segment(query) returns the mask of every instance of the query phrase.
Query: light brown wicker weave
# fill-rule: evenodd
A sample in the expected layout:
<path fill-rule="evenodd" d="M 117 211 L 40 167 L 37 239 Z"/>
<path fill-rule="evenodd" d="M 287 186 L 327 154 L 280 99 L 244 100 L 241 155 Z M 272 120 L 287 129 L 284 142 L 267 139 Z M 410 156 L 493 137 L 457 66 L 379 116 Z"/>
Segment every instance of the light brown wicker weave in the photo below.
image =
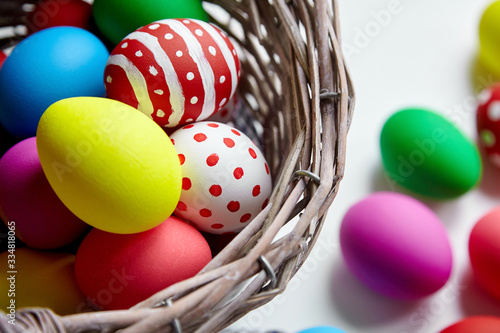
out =
<path fill-rule="evenodd" d="M 250 311 L 268 302 L 281 293 L 308 256 L 322 228 L 328 209 L 336 196 L 345 166 L 346 138 L 354 105 L 354 93 L 340 47 L 339 15 L 336 1 L 316 0 L 213 0 L 205 6 L 213 21 L 231 35 L 241 48 L 242 76 L 239 88 L 240 93 L 263 130 L 264 151 L 274 177 L 274 190 L 268 206 L 220 253 L 197 276 L 171 286 L 128 310 L 118 311 L 106 311 L 60 316 L 47 309 L 38 308 L 18 310 L 16 314 L 16 326 L 8 325 L 6 315 L 0 316 L 1 332 L 124 332 L 218 332 Z M 12 18 L 1 17 L 3 25 L 23 24 L 18 11 L 10 11 Z M 293 225 L 289 232 L 277 234 L 288 223 Z M 1 0 L 4 7 L 8 2 L 20 4 L 22 0 Z M 225 16 L 213 14 L 221 11 L 227 12 L 228 20 L 224 21 Z"/>

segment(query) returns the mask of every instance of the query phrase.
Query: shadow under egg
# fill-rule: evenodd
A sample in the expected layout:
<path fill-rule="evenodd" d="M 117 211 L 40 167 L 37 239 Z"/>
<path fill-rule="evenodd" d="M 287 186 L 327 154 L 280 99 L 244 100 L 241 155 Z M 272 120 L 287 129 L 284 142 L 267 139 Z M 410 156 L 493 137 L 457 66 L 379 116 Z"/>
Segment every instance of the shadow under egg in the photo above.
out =
<path fill-rule="evenodd" d="M 471 86 L 475 95 L 478 95 L 481 91 L 495 83 L 500 81 L 500 77 L 499 77 L 487 69 L 479 60 L 479 56 L 476 54 L 473 58 L 471 62 L 470 73 L 470 78 Z"/>
<path fill-rule="evenodd" d="M 472 269 L 468 269 L 463 275 L 460 282 L 460 287 L 462 290 L 459 297 L 460 305 L 465 316 L 484 315 L 500 316 L 500 300 L 495 299 L 495 298 L 487 293 L 475 280 L 473 274 Z"/>
<path fill-rule="evenodd" d="M 396 321 L 401 318 L 409 317 L 419 305 L 420 301 L 406 301 L 389 298 L 373 291 L 359 281 L 348 269 L 344 262 L 342 261 L 336 265 L 331 273 L 330 294 L 333 305 L 338 313 L 348 322 L 352 325 L 361 329 L 375 326 L 390 322 Z"/>

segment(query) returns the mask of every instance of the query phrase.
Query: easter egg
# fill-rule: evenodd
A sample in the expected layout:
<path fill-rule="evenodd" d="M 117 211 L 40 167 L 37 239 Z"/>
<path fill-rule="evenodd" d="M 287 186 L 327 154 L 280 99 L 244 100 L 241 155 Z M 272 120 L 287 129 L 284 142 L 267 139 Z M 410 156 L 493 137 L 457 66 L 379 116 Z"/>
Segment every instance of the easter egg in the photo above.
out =
<path fill-rule="evenodd" d="M 194 223 L 199 230 L 219 234 L 239 231 L 246 225 L 267 205 L 272 188 L 272 184 L 268 165 L 263 155 L 251 140 L 241 132 L 227 125 L 213 122 L 201 122 L 187 125 L 170 135 L 180 159 L 183 177 L 180 200 L 175 211 L 176 215 Z"/>
<path fill-rule="evenodd" d="M 403 299 L 417 299 L 432 294 L 443 286 L 449 278 L 452 266 L 452 255 L 449 240 L 445 229 L 438 217 L 425 205 L 413 198 L 399 193 L 391 192 L 377 192 L 363 199 L 352 206 L 345 215 L 342 221 L 340 232 L 340 239 L 341 251 L 348 268 L 357 278 L 374 291 L 392 298 Z"/>
<path fill-rule="evenodd" d="M 128 35 L 113 50 L 106 65 L 104 76 L 106 91 L 110 98 L 121 101 L 138 109 L 150 117 L 162 127 L 174 127 L 191 122 L 205 120 L 226 104 L 234 94 L 239 80 L 239 62 L 236 51 L 226 34 L 216 27 L 203 21 L 183 19 L 166 19 L 149 24 Z"/>
<path fill-rule="evenodd" d="M 500 332 L 500 317 L 489 316 L 483 315 L 485 316 L 473 316 L 465 318 L 451 325 L 440 332 L 441 333 L 472 333 L 470 332 L 479 333 L 485 333 Z"/>
<path fill-rule="evenodd" d="M 0 51 L 0 68 L 1 68 L 7 57 L 7 56 L 1 49 Z"/>
<path fill-rule="evenodd" d="M 498 42 L 498 36 L 500 36 L 500 1 L 494 1 L 484 12 L 481 18 L 479 26 L 479 36 L 480 46 L 479 61 L 486 69 L 496 77 L 500 77 L 500 63 L 498 60 L 500 57 L 500 45 Z"/>
<path fill-rule="evenodd" d="M 387 173 L 394 182 L 415 193 L 426 197 L 442 199 L 457 197 L 467 192 L 478 184 L 482 175 L 482 167 L 480 155 L 476 145 L 449 121 L 437 113 L 423 109 L 404 109 L 392 115 L 385 123 L 381 133 L 380 142 L 383 164 Z"/>
<path fill-rule="evenodd" d="M 478 103 L 476 117 L 477 130 L 479 137 L 478 141 L 490 162 L 497 167 L 500 167 L 500 88 L 500 84 L 496 84 L 482 91 L 478 97 Z"/>
<path fill-rule="evenodd" d="M 7 131 L 19 138 L 25 138 L 35 136 L 38 122 L 43 112 L 53 103 L 61 99 L 76 96 L 105 96 L 105 89 L 101 79 L 109 53 L 100 40 L 88 31 L 74 27 L 55 27 L 40 31 L 26 38 L 15 47 L 5 62 L 0 73 L 0 121 Z"/>
<path fill-rule="evenodd" d="M 345 333 L 344 331 L 337 328 L 326 326 L 321 326 L 319 327 L 315 327 L 303 330 L 297 333 Z"/>
<path fill-rule="evenodd" d="M 41 118 L 37 133 L 37 144 L 41 165 L 50 184 L 63 203 L 77 216 L 85 222 L 95 227 L 109 232 L 124 233 L 135 233 L 150 229 L 158 225 L 170 216 L 178 202 L 181 188 L 181 172 L 179 160 L 171 141 L 161 128 L 150 119 L 128 105 L 109 99 L 94 97 L 75 97 L 56 102 L 47 109 Z"/>
<path fill-rule="evenodd" d="M 0 252 L 0 260 L 2 267 L 0 274 L 1 287 L 0 300 L 0 305 L 7 314 L 15 313 L 17 309 L 28 307 L 46 307 L 51 309 L 59 315 L 68 315 L 78 312 L 85 304 L 85 297 L 81 292 L 76 282 L 74 270 L 74 255 L 60 252 L 49 252 L 34 250 L 26 248 L 17 248 L 13 255 L 9 252 Z"/>
<path fill-rule="evenodd" d="M 16 226 L 16 236 L 30 247 L 40 249 L 51 249 L 61 247 L 70 243 L 80 236 L 89 227 L 67 209 L 54 192 L 43 172 L 39 159 L 36 144 L 36 139 L 33 137 L 22 141 L 11 148 L 0 160 L 0 204 L 8 221 L 14 221 Z"/>
<path fill-rule="evenodd" d="M 491 211 L 480 219 L 471 230 L 469 238 L 469 252 L 470 260 L 475 280 L 490 294 L 494 297 L 500 300 L 500 211 L 500 207 Z"/>
<path fill-rule="evenodd" d="M 34 9 L 28 13 L 24 22 L 28 29 L 28 33 L 32 33 L 46 28 L 60 26 L 70 26 L 79 27 L 85 29 L 89 26 L 92 14 L 92 8 L 91 4 L 83 0 L 42 0 L 35 3 Z"/>
<path fill-rule="evenodd" d="M 218 109 L 213 115 L 209 117 L 206 121 L 210 121 L 223 123 L 227 123 L 231 121 L 235 112 L 236 109 L 239 108 L 243 107 L 242 103 L 239 100 L 238 95 L 239 94 L 235 93 L 228 103 L 221 108 Z"/>
<path fill-rule="evenodd" d="M 161 19 L 178 18 L 192 18 L 207 21 L 208 19 L 200 0 L 168 0 L 170 1 L 156 0 L 126 1 L 117 0 L 95 0 L 93 4 L 93 12 L 97 26 L 108 39 L 116 45 L 128 34 L 140 27 Z"/>
<path fill-rule="evenodd" d="M 85 237 L 76 254 L 75 269 L 78 284 L 86 296 L 98 307 L 102 309 L 126 309 L 175 283 L 196 275 L 211 259 L 210 248 L 200 232 L 186 222 L 172 216 L 155 228 L 141 233 L 126 235 L 113 234 L 94 229 Z"/>

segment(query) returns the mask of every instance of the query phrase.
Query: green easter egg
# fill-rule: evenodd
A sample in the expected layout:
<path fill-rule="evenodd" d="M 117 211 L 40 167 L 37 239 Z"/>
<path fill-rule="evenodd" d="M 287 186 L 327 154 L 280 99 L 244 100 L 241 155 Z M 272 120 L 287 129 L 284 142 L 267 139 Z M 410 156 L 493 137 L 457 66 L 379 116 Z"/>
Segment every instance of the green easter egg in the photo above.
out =
<path fill-rule="evenodd" d="M 126 36 L 137 29 L 152 22 L 163 19 L 174 18 L 190 18 L 208 21 L 207 15 L 203 8 L 200 0 L 132 0 L 128 1 L 118 0 L 95 0 L 93 4 L 93 14 L 97 25 L 100 30 L 110 41 L 116 45 Z"/>
<path fill-rule="evenodd" d="M 403 187 L 417 194 L 431 198 L 444 199 L 460 196 L 468 191 L 479 183 L 482 173 L 482 165 L 479 152 L 475 144 L 450 122 L 439 114 L 423 109 L 404 109 L 392 115 L 386 122 L 382 130 L 380 141 L 383 164 L 390 178 Z"/>
<path fill-rule="evenodd" d="M 495 1 L 485 10 L 481 18 L 479 28 L 480 50 L 479 59 L 483 66 L 487 68 L 492 73 L 495 75 L 500 76 L 500 45 L 499 41 L 500 37 L 500 1 Z"/>

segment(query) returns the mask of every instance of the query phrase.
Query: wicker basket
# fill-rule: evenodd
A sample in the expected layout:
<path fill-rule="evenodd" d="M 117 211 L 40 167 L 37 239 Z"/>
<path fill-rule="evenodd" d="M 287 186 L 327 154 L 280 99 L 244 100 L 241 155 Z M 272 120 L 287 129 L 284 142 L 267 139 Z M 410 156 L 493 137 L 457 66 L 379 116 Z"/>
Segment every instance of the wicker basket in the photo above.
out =
<path fill-rule="evenodd" d="M 1 332 L 116 332 L 217 332 L 228 326 L 250 311 L 265 304 L 281 293 L 308 256 L 322 228 L 329 207 L 336 196 L 345 165 L 346 138 L 354 105 L 354 93 L 344 62 L 340 45 L 338 8 L 335 0 L 330 3 L 325 0 L 212 0 L 205 3 L 212 21 L 224 29 L 241 47 L 242 74 L 238 90 L 262 132 L 263 149 L 274 176 L 274 189 L 268 206 L 196 276 L 171 286 L 128 310 L 106 311 L 59 316 L 48 309 L 37 308 L 17 310 L 15 326 L 8 324 L 6 315 L 0 316 Z M 7 27 L 22 24 L 22 4 L 33 0 L 2 0 L 1 11 L 0 23 Z M 22 37 L 17 35 L 3 41 L 2 47 L 6 47 Z M 229 15 L 213 15 L 222 11 Z"/>

